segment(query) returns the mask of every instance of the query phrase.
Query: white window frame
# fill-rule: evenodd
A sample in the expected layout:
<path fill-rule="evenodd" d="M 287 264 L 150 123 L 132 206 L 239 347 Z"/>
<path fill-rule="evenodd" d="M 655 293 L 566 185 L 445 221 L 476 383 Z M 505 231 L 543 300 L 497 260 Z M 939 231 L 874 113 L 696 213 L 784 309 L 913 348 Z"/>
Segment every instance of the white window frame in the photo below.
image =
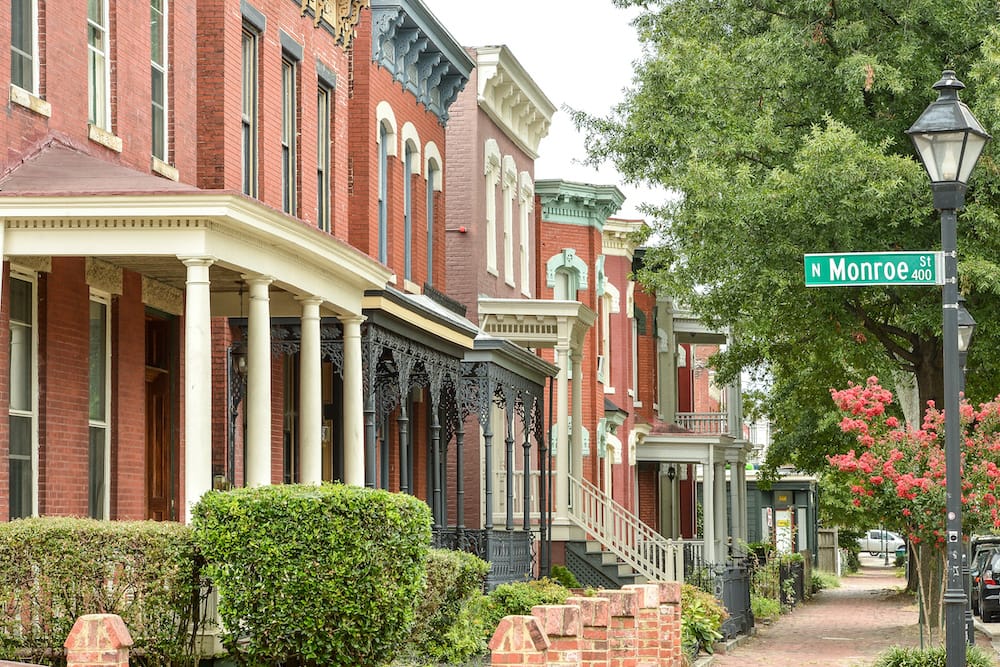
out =
<path fill-rule="evenodd" d="M 104 375 L 103 379 L 104 391 L 104 414 L 96 418 L 88 413 L 88 428 L 102 428 L 104 432 L 103 454 L 103 467 L 104 487 L 101 500 L 100 515 L 96 515 L 92 506 L 88 508 L 91 518 L 110 519 L 110 513 L 111 453 L 110 449 L 111 437 L 111 329 L 111 299 L 109 294 L 95 290 L 91 290 L 89 302 L 98 303 L 104 306 Z M 91 476 L 91 471 L 88 464 L 88 499 L 90 495 L 89 487 Z"/>
<path fill-rule="evenodd" d="M 286 54 L 282 58 L 281 64 L 282 110 L 281 116 L 282 194 L 282 210 L 293 217 L 298 215 L 297 189 L 298 153 L 298 62 Z"/>
<path fill-rule="evenodd" d="M 331 163 L 331 140 L 332 132 L 331 113 L 333 98 L 333 91 L 329 86 L 319 83 L 317 91 L 317 227 L 323 231 L 330 232 L 332 228 L 332 217 L 330 169 Z"/>
<path fill-rule="evenodd" d="M 391 106 L 385 101 L 380 101 L 376 107 L 376 136 L 378 167 L 378 218 L 377 259 L 384 264 L 388 263 L 388 202 L 389 194 L 388 189 L 389 157 L 397 156 L 398 148 L 398 135 L 396 119 Z"/>
<path fill-rule="evenodd" d="M 88 120 L 94 127 L 111 132 L 110 57 L 109 32 L 109 0 L 88 0 L 87 28 L 88 32 L 87 42 L 88 54 Z M 99 23 L 91 16 L 91 9 L 94 4 L 99 5 L 100 12 Z M 99 61 L 103 66 L 100 75 L 101 81 L 95 81 L 95 66 Z M 97 44 L 91 38 L 91 32 L 96 33 Z"/>
<path fill-rule="evenodd" d="M 503 159 L 503 173 L 502 184 L 503 206 L 504 280 L 508 286 L 515 287 L 514 268 L 513 239 L 513 208 L 514 200 L 517 195 L 517 173 L 516 166 L 512 157 L 506 154 Z"/>
<path fill-rule="evenodd" d="M 259 87 L 258 78 L 260 33 L 244 22 L 241 38 L 241 108 L 242 152 L 242 193 L 255 198 L 258 192 L 258 103 Z"/>
<path fill-rule="evenodd" d="M 31 496 L 29 516 L 38 516 L 38 510 L 39 459 L 38 450 L 38 333 L 37 329 L 38 317 L 38 282 L 36 273 L 11 267 L 10 278 L 29 283 L 31 287 L 31 322 L 26 325 L 30 327 L 31 355 L 29 362 L 30 386 L 30 405 L 28 410 L 17 409 L 8 406 L 9 419 L 15 416 L 31 418 L 30 435 Z M 10 490 L 8 486 L 8 515 L 10 511 Z M 8 449 L 8 467 L 10 464 L 10 454 Z M 8 362 L 9 370 L 14 366 Z"/>
<path fill-rule="evenodd" d="M 520 288 L 522 295 L 531 298 L 531 282 L 530 269 L 531 265 L 530 248 L 530 234 L 534 211 L 534 186 L 530 175 L 526 171 L 520 173 L 519 192 L 519 248 L 520 270 Z"/>
<path fill-rule="evenodd" d="M 501 177 L 501 157 L 497 141 L 488 138 L 485 145 L 484 171 L 485 181 L 485 211 L 487 271 L 494 276 L 498 276 L 497 251 L 497 209 L 496 211 L 497 191 Z"/>
<path fill-rule="evenodd" d="M 441 191 L 443 186 L 442 177 L 442 159 L 435 143 L 429 142 L 424 149 L 424 173 L 426 180 L 426 210 L 427 232 L 427 275 L 426 284 L 434 286 L 434 249 L 435 219 L 436 210 L 434 197 L 436 192 Z"/>
<path fill-rule="evenodd" d="M 11 38 L 11 84 L 33 95 L 38 95 L 40 71 L 39 67 L 38 22 L 38 7 L 37 0 L 13 0 L 21 5 L 22 9 L 27 9 L 29 14 L 28 27 L 31 33 L 27 41 L 29 52 L 14 46 L 14 28 L 12 15 Z M 17 54 L 30 61 L 30 81 L 28 86 L 22 86 L 20 82 L 14 81 L 14 59 Z"/>
<path fill-rule="evenodd" d="M 162 104 L 159 108 L 155 100 L 155 89 L 152 98 L 152 120 L 151 124 L 152 138 L 151 152 L 153 156 L 165 163 L 168 163 L 169 151 L 169 49 L 168 0 L 150 0 L 151 6 L 151 28 L 154 13 L 159 13 L 161 42 L 160 46 L 161 56 L 161 62 L 157 62 L 153 57 L 153 52 L 151 48 L 151 75 L 159 74 L 161 78 L 160 93 L 162 100 Z M 161 118 L 161 127 L 159 132 L 156 131 L 155 119 L 158 114 Z M 162 142 L 162 151 L 158 154 L 156 147 L 157 141 Z M 159 11 L 155 8 L 159 3 Z"/>

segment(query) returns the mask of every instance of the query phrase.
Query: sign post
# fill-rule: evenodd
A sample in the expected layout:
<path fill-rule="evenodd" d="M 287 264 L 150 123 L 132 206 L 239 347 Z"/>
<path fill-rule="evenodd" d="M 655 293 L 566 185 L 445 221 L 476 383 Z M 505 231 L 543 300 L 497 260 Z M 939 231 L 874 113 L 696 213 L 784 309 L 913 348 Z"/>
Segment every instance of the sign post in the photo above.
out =
<path fill-rule="evenodd" d="M 806 254 L 804 258 L 805 286 L 810 287 L 840 287 L 882 285 L 943 285 L 943 253 L 932 251 L 898 251 L 894 252 L 826 253 Z"/>

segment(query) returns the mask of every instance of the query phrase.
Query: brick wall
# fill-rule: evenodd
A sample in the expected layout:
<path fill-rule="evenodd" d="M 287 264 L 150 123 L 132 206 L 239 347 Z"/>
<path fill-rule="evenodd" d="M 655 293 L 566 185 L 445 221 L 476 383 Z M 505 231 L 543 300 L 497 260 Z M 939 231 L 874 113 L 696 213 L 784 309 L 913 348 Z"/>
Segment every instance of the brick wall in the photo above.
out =
<path fill-rule="evenodd" d="M 127 271 L 123 277 L 123 294 L 113 300 L 111 332 L 112 358 L 111 485 L 111 517 L 123 520 L 146 519 L 146 467 L 145 337 L 137 332 L 145 331 L 145 307 L 141 300 L 141 276 Z"/>
<path fill-rule="evenodd" d="M 589 667 L 679 667 L 683 665 L 680 630 L 680 585 L 677 581 L 627 586 L 619 591 L 598 591 L 594 597 L 571 597 L 562 605 L 534 606 L 531 616 L 508 616 L 501 620 L 489 644 L 492 663 L 516 667 L 532 665 L 551 665 Z"/>

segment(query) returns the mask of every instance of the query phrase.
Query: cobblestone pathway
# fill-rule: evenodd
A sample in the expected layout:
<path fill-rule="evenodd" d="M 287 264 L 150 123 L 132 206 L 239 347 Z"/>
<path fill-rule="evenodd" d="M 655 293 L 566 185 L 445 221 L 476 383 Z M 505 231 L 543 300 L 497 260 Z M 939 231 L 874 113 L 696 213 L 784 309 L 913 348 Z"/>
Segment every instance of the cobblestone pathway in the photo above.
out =
<path fill-rule="evenodd" d="M 918 609 L 913 597 L 901 592 L 906 581 L 896 577 L 893 567 L 882 567 L 879 558 L 862 557 L 863 567 L 859 573 L 841 578 L 841 588 L 825 590 L 770 625 L 758 627 L 757 634 L 724 656 L 716 655 L 712 663 L 713 667 L 869 667 L 878 654 L 893 645 L 908 647 L 919 646 Z M 990 643 L 976 639 L 981 645 Z"/>

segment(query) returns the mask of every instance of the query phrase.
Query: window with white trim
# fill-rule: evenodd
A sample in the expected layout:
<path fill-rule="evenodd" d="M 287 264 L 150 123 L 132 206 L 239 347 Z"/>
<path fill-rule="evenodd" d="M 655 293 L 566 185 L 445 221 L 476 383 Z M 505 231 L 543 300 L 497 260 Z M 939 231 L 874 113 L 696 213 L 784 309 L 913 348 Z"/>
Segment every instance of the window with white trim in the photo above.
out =
<path fill-rule="evenodd" d="M 298 147 L 297 130 L 297 62 L 287 57 L 282 57 L 282 129 L 281 133 L 282 203 L 282 210 L 289 215 L 297 215 L 297 180 L 296 176 Z"/>
<path fill-rule="evenodd" d="M 88 513 L 91 518 L 108 520 L 110 505 L 109 482 L 110 476 L 110 300 L 106 294 L 92 292 L 90 299 L 89 334 L 89 442 L 88 465 Z"/>
<path fill-rule="evenodd" d="M 257 109 L 258 87 L 258 33 L 245 24 L 242 32 L 241 107 L 242 148 L 242 192 L 256 198 L 258 185 L 257 170 L 257 138 L 258 120 Z"/>
<path fill-rule="evenodd" d="M 412 245 L 413 227 L 412 204 L 412 185 L 414 153 L 412 144 L 407 141 L 404 147 L 403 172 L 403 199 L 404 245 L 404 278 L 412 281 Z"/>
<path fill-rule="evenodd" d="M 37 33 L 38 19 L 37 0 L 11 0 L 11 83 L 20 88 L 33 94 L 38 95 L 38 44 Z"/>
<path fill-rule="evenodd" d="M 528 172 L 521 172 L 519 187 L 519 236 L 520 288 L 523 295 L 531 297 L 530 261 L 530 232 L 534 209 L 534 193 L 532 180 Z"/>
<path fill-rule="evenodd" d="M 517 188 L 517 173 L 513 158 L 509 155 L 503 157 L 503 183 L 502 187 L 503 201 L 503 230 L 504 252 L 504 280 L 509 286 L 514 286 L 513 224 L 513 205 Z"/>
<path fill-rule="evenodd" d="M 33 275 L 11 273 L 10 277 L 9 360 L 9 505 L 8 514 L 10 520 L 35 515 L 37 445 L 37 350 L 35 324 L 37 316 L 36 279 Z"/>
<path fill-rule="evenodd" d="M 152 104 L 152 155 L 164 162 L 168 162 L 168 89 L 167 6 L 168 0 L 151 0 L 151 82 Z"/>
<path fill-rule="evenodd" d="M 389 134 L 386 125 L 383 121 L 379 126 L 378 171 L 378 260 L 384 264 L 387 262 L 387 238 L 388 234 L 387 223 L 387 208 L 388 188 L 387 184 L 388 168 L 388 148 Z"/>
<path fill-rule="evenodd" d="M 501 176 L 501 158 L 498 145 L 495 140 L 490 139 L 486 141 L 484 170 L 485 182 L 486 254 L 488 272 L 494 275 L 498 275 L 497 256 L 497 212 L 496 208 L 497 192 Z"/>
<path fill-rule="evenodd" d="M 332 90 L 327 86 L 319 85 L 317 94 L 317 225 L 319 229 L 329 232 L 331 228 L 330 168 L 331 126 Z"/>
<path fill-rule="evenodd" d="M 111 131 L 110 77 L 108 24 L 109 24 L 107 0 L 88 0 L 87 30 L 88 34 L 88 78 L 89 122 L 99 128 L 107 131 Z"/>
<path fill-rule="evenodd" d="M 433 285 L 434 257 L 434 243 L 435 191 L 439 188 L 440 168 L 436 160 L 428 160 L 426 171 L 426 208 L 427 230 L 427 285 Z"/>

